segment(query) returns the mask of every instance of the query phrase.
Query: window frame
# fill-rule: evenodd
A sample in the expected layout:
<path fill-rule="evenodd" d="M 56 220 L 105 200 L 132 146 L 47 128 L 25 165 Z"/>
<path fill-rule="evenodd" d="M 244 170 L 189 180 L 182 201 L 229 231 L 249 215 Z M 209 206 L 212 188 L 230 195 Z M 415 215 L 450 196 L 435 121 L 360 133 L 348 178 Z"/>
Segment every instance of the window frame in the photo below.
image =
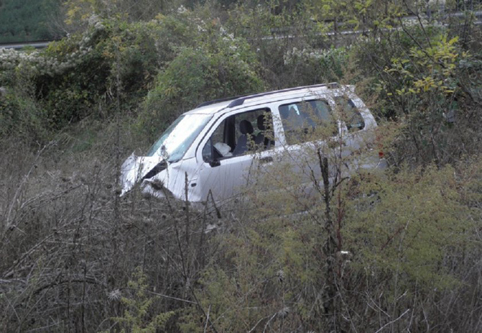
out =
<path fill-rule="evenodd" d="M 333 101 L 337 109 L 336 113 L 340 114 L 340 121 L 343 125 L 343 131 L 350 134 L 365 130 L 367 127 L 367 122 L 360 107 L 356 104 L 355 100 L 349 96 L 345 95 L 337 95 L 333 97 Z M 346 100 L 347 104 L 351 106 L 350 112 L 353 111 L 355 117 L 359 117 L 361 121 L 362 126 L 353 126 L 352 127 L 353 123 L 349 125 L 344 117 L 344 115 L 339 113 L 347 113 L 343 106 L 337 103 L 340 100 Z"/>
<path fill-rule="evenodd" d="M 280 129 L 282 133 L 282 141 L 281 139 L 283 145 L 292 146 L 313 142 L 320 141 L 324 141 L 324 139 L 322 138 L 311 140 L 309 139 L 305 140 L 301 140 L 294 142 L 289 142 L 286 129 L 283 122 L 283 117 L 281 116 L 281 112 L 280 108 L 287 105 L 294 104 L 298 104 L 314 102 L 319 101 L 323 102 L 327 105 L 335 123 L 336 123 L 336 132 L 330 138 L 336 137 L 341 135 L 344 130 L 338 116 L 336 112 L 336 107 L 333 96 L 324 94 L 319 96 L 309 96 L 306 98 L 299 98 L 288 100 L 279 101 L 276 105 L 277 117 L 277 124 L 274 125 Z"/>
<path fill-rule="evenodd" d="M 214 162 L 240 157 L 248 155 L 253 155 L 260 151 L 273 150 L 276 143 L 276 135 L 274 129 L 275 125 L 274 120 L 273 110 L 271 106 L 267 104 L 262 104 L 246 108 L 240 109 L 229 112 L 222 115 L 216 120 L 199 144 L 198 148 L 201 153 L 201 158 L 204 163 L 212 164 Z M 230 147 L 230 154 L 234 151 L 238 142 L 240 132 L 239 130 L 240 116 L 249 113 L 255 113 L 256 115 L 250 120 L 254 130 L 252 134 L 254 137 L 258 127 L 252 124 L 257 121 L 257 117 L 261 114 L 256 114 L 262 110 L 264 114 L 269 113 L 271 116 L 273 136 L 273 145 L 268 148 L 260 150 L 247 150 L 245 154 L 228 156 L 222 156 L 211 141 L 211 148 L 212 152 L 217 152 L 215 158 L 211 153 L 211 160 L 208 160 L 207 155 L 204 154 L 205 149 L 218 129 L 224 122 L 223 137 L 224 143 Z"/>

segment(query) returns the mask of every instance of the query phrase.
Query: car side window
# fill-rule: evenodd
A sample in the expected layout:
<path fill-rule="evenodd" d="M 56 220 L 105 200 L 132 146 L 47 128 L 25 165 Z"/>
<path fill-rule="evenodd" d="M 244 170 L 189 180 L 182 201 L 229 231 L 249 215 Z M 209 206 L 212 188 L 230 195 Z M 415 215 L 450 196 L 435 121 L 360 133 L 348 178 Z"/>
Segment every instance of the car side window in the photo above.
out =
<path fill-rule="evenodd" d="M 340 120 L 345 123 L 349 132 L 359 131 L 365 127 L 365 123 L 363 118 L 358 109 L 352 100 L 344 96 L 340 96 L 335 98 L 335 102 L 337 106 L 337 110 L 340 115 Z"/>
<path fill-rule="evenodd" d="M 203 160 L 207 162 L 222 159 L 234 157 L 261 150 L 270 149 L 274 147 L 274 142 L 273 123 L 270 108 L 262 108 L 229 116 L 215 129 L 202 151 Z"/>
<path fill-rule="evenodd" d="M 230 155 L 231 147 L 223 143 L 228 140 L 224 140 L 224 133 L 226 132 L 227 122 L 228 121 L 224 120 L 222 122 L 216 129 L 211 136 L 206 144 L 203 148 L 202 153 L 203 159 L 206 163 L 223 157 L 229 157 L 233 155 Z"/>
<path fill-rule="evenodd" d="M 312 141 L 324 136 L 327 137 L 338 134 L 338 126 L 328 102 L 324 100 L 311 100 L 280 105 L 279 110 L 287 143 L 291 145 L 302 142 Z"/>

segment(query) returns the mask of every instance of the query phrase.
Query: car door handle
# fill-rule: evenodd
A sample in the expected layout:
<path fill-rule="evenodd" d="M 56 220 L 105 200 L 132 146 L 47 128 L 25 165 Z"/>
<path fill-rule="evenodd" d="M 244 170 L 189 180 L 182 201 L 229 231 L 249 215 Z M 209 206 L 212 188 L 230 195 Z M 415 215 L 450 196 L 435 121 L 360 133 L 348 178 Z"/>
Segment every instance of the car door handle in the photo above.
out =
<path fill-rule="evenodd" d="M 262 164 L 273 162 L 273 157 L 269 156 L 268 157 L 264 157 L 259 159 Z"/>

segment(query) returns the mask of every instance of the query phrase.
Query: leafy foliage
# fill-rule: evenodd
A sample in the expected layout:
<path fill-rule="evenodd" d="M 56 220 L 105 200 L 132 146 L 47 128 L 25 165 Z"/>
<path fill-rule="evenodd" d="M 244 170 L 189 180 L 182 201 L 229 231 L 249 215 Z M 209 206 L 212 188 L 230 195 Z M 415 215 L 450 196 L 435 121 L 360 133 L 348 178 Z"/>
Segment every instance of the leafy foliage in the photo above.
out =
<path fill-rule="evenodd" d="M 244 41 L 227 34 L 218 36 L 216 31 L 221 28 L 214 23 L 212 26 L 208 25 L 200 26 L 196 46 L 182 48 L 176 58 L 158 75 L 154 88 L 150 90 L 145 102 L 145 109 L 142 120 L 139 126 L 151 133 L 159 129 L 159 124 L 168 124 L 182 111 L 188 110 L 205 101 L 236 95 L 252 93 L 263 89 L 263 84 L 257 73 L 256 58 Z M 159 123 L 154 123 L 155 128 L 150 128 L 153 119 L 159 119 Z"/>
<path fill-rule="evenodd" d="M 157 314 L 153 318 L 149 318 L 149 310 L 154 300 L 145 293 L 148 286 L 145 274 L 139 267 L 132 277 L 135 279 L 128 282 L 128 287 L 134 291 L 134 298 L 121 297 L 121 302 L 125 305 L 126 309 L 122 317 L 113 318 L 114 321 L 122 327 L 121 332 L 146 333 L 153 333 L 157 332 L 161 329 L 165 328 L 167 321 L 174 315 L 173 311 Z"/>
<path fill-rule="evenodd" d="M 456 36 L 451 37 L 450 32 L 431 26 L 417 25 L 411 27 L 402 25 L 403 30 L 387 34 L 381 42 L 376 38 L 370 38 L 357 45 L 354 51 L 362 74 L 371 77 L 370 90 L 378 94 L 379 102 L 379 114 L 391 119 L 397 119 L 404 124 L 403 137 L 395 142 L 394 163 L 399 164 L 411 158 L 414 164 L 422 164 L 435 162 L 438 166 L 456 161 L 463 154 L 469 154 L 477 148 L 465 143 L 473 140 L 478 136 L 476 128 L 480 125 L 472 116 L 475 105 L 480 105 L 481 100 L 478 94 L 474 92 L 479 84 L 478 74 L 474 70 L 480 62 L 480 54 L 469 52 Z"/>
<path fill-rule="evenodd" d="M 118 106 L 114 103 L 118 95 L 126 110 L 135 109 L 139 102 L 146 94 L 147 88 L 159 70 L 175 56 L 178 45 L 191 39 L 191 33 L 186 22 L 172 17 L 168 18 L 160 17 L 159 21 L 144 22 L 130 24 L 116 20 L 103 20 L 93 17 L 90 21 L 90 28 L 84 33 L 53 43 L 45 51 L 28 53 L 3 52 L 1 56 L 5 59 L 0 68 L 0 82 L 9 86 L 13 95 L 15 87 L 22 90 L 22 73 L 29 73 L 29 86 L 33 87 L 30 98 L 38 101 L 37 108 L 41 110 L 43 130 L 48 133 L 89 117 L 96 119 L 105 119 L 110 117 Z M 13 119 L 8 126 L 12 129 Z M 12 113 L 22 113 L 20 109 Z M 4 129 L 5 134 L 11 130 Z"/>

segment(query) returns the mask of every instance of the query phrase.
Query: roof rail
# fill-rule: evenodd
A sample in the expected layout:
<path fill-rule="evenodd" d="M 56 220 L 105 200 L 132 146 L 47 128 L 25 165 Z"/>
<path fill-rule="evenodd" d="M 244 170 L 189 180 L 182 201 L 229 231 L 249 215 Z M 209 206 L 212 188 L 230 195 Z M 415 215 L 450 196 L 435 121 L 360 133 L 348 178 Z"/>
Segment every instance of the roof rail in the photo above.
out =
<path fill-rule="evenodd" d="M 209 101 L 204 102 L 198 105 L 196 108 L 198 108 L 221 102 L 229 101 L 231 100 L 235 100 L 249 95 L 239 95 L 241 96 L 228 97 L 217 99 Z"/>
<path fill-rule="evenodd" d="M 297 90 L 315 88 L 326 87 L 329 89 L 336 89 L 341 87 L 337 82 L 332 82 L 330 83 L 296 87 L 266 92 L 255 94 L 240 96 L 219 99 L 211 101 L 205 102 L 197 106 L 198 108 L 201 107 L 213 104 L 220 102 L 228 101 L 233 100 L 226 108 L 230 108 L 244 104 L 245 101 L 254 98 L 266 96 L 284 92 L 296 91 Z"/>
<path fill-rule="evenodd" d="M 326 84 L 326 85 L 328 89 L 338 89 L 340 88 L 340 84 L 337 82 L 333 82 Z"/>

